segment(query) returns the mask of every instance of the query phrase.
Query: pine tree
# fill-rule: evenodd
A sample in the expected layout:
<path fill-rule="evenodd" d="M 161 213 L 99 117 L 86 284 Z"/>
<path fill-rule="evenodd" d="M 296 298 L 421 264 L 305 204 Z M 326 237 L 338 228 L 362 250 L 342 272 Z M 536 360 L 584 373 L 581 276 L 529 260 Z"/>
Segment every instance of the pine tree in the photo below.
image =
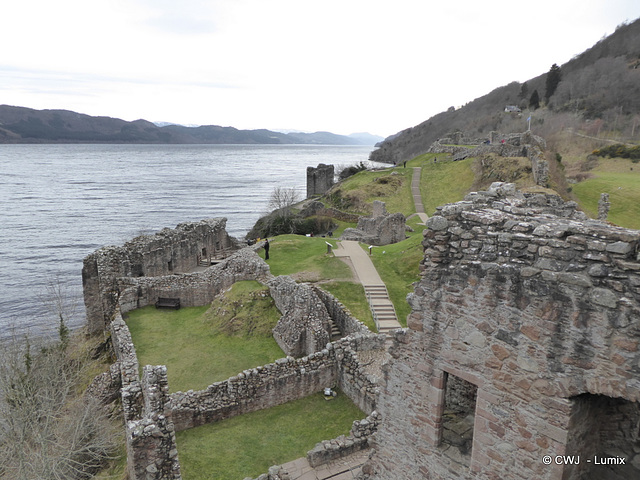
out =
<path fill-rule="evenodd" d="M 529 107 L 534 110 L 538 109 L 540 106 L 540 100 L 539 95 L 537 90 L 538 89 L 534 90 L 530 98 L 529 103 Z"/>
<path fill-rule="evenodd" d="M 545 88 L 546 86 L 545 97 L 545 102 L 549 103 L 548 102 L 550 98 L 556 91 L 557 87 L 561 80 L 561 70 L 559 66 L 554 63 L 551 67 L 546 77 L 546 81 Z"/>

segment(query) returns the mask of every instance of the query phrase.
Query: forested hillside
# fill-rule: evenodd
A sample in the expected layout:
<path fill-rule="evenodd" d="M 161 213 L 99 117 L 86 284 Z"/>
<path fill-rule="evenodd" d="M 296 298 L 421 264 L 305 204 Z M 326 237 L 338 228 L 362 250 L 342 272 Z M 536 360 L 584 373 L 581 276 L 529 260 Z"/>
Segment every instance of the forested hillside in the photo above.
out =
<path fill-rule="evenodd" d="M 458 109 L 452 107 L 418 125 L 402 131 L 386 139 L 371 155 L 369 159 L 389 163 L 400 162 L 424 153 L 435 140 L 457 130 L 462 131 L 468 136 L 483 137 L 491 131 L 512 132 L 525 131 L 528 126 L 527 119 L 531 115 L 531 130 L 546 138 L 567 129 L 587 135 L 611 138 L 623 142 L 638 142 L 640 138 L 640 18 L 632 23 L 620 25 L 613 34 L 603 39 L 591 48 L 559 67 L 550 59 L 550 70 L 523 83 L 515 82 L 498 88 Z M 505 112 L 507 105 L 518 107 L 521 111 Z"/>

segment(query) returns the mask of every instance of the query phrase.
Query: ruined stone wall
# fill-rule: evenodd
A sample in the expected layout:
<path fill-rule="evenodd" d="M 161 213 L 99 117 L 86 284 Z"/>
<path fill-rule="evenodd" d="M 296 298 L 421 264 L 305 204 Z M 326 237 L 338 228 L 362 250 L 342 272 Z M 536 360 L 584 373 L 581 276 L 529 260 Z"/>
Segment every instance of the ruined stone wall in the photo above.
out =
<path fill-rule="evenodd" d="M 210 303 L 220 293 L 229 288 L 236 282 L 244 280 L 256 280 L 265 282 L 272 278 L 268 265 L 261 259 L 254 250 L 260 247 L 254 246 L 241 249 L 218 264 L 212 266 L 201 272 L 166 276 L 133 278 L 127 277 L 118 278 L 112 294 L 117 301 L 122 313 L 149 305 L 153 305 L 159 297 L 179 298 L 183 307 L 201 306 Z"/>
<path fill-rule="evenodd" d="M 333 320 L 343 336 L 350 335 L 356 333 L 369 333 L 370 331 L 366 325 L 353 316 L 343 304 L 332 295 L 321 288 L 314 286 L 310 286 L 324 305 L 329 315 Z"/>
<path fill-rule="evenodd" d="M 142 415 L 138 418 L 127 421 L 125 430 L 127 451 L 128 478 L 135 480 L 177 480 L 181 479 L 180 467 L 171 410 L 167 408 L 168 400 L 168 386 L 165 366 L 144 366 L 143 371 L 142 382 L 142 395 L 144 401 Z"/>
<path fill-rule="evenodd" d="M 112 320 L 118 295 L 118 279 L 123 277 L 132 278 L 168 275 L 190 271 L 197 266 L 200 259 L 213 256 L 222 251 L 237 248 L 236 243 L 226 232 L 226 218 L 216 218 L 196 222 L 179 224 L 174 230 L 166 228 L 156 234 L 137 237 L 120 247 L 104 247 L 87 256 L 84 260 L 82 273 L 84 298 L 87 314 L 89 333 L 94 334 L 104 331 Z"/>
<path fill-rule="evenodd" d="M 492 154 L 504 157 L 526 157 L 531 161 L 533 177 L 537 185 L 548 187 L 549 175 L 549 166 L 544 154 L 546 143 L 544 139 L 534 135 L 529 131 L 522 133 L 502 134 L 498 132 L 490 132 L 489 143 L 463 141 L 455 146 L 443 144 L 452 139 L 442 139 L 432 144 L 428 151 L 430 153 L 447 153 L 452 155 L 455 162 L 466 158 L 486 156 Z M 461 144 L 477 144 L 475 148 L 470 148 L 459 146 Z"/>
<path fill-rule="evenodd" d="M 311 467 L 316 467 L 344 457 L 369 447 L 369 440 L 376 431 L 380 417 L 376 411 L 374 411 L 363 420 L 354 421 L 348 437 L 343 435 L 335 439 L 319 442 L 312 450 L 307 453 L 307 458 Z"/>
<path fill-rule="evenodd" d="M 406 238 L 406 217 L 401 213 L 387 214 L 385 202 L 373 201 L 373 217 L 359 217 L 357 227 L 345 229 L 341 237 L 344 240 L 353 240 L 380 246 L 395 243 L 402 241 Z"/>
<path fill-rule="evenodd" d="M 176 427 L 178 431 L 278 405 L 308 396 L 336 383 L 337 365 L 334 356 L 326 349 L 317 353 L 298 359 L 291 357 L 280 359 L 274 363 L 247 370 L 225 381 L 215 383 L 200 391 L 179 392 L 171 394 L 171 406 Z"/>
<path fill-rule="evenodd" d="M 356 223 L 360 217 L 360 215 L 343 212 L 334 208 L 327 208 L 322 202 L 315 200 L 306 205 L 301 211 L 300 215 L 305 218 L 311 216 L 324 216 L 347 222 Z"/>
<path fill-rule="evenodd" d="M 466 201 L 442 207 L 429 221 L 424 240 L 425 257 L 421 265 L 423 276 L 408 300 L 412 307 L 407 329 L 397 333 L 391 352 L 393 359 L 385 369 L 386 384 L 377 407 L 383 418 L 376 437 L 376 453 L 366 470 L 376 479 L 532 479 L 604 478 L 604 467 L 591 465 L 581 471 L 553 462 L 550 466 L 541 461 L 544 457 L 578 453 L 584 462 L 594 453 L 625 456 L 628 470 L 617 470 L 612 478 L 634 478 L 640 474 L 637 414 L 640 395 L 640 264 L 638 258 L 639 232 L 584 219 L 574 207 L 553 196 L 516 194 L 511 185 L 494 185 L 490 191 L 469 196 Z M 477 387 L 471 433 L 470 452 L 444 443 L 446 379 L 452 375 Z M 584 412 L 599 408 L 596 401 L 585 407 L 583 394 L 617 401 L 627 417 L 605 410 L 596 416 Z M 622 433 L 600 429 L 603 418 Z M 597 429 L 598 441 L 578 441 Z"/>
<path fill-rule="evenodd" d="M 379 388 L 378 384 L 379 378 L 367 368 L 365 359 L 373 358 L 369 353 L 375 356 L 384 355 L 386 338 L 385 334 L 377 335 L 369 334 L 355 334 L 335 342 L 332 351 L 335 355 L 339 367 L 337 379 L 337 385 L 363 412 L 371 412 L 376 409 Z"/>
<path fill-rule="evenodd" d="M 328 344 L 325 349 L 301 358 L 286 357 L 278 360 L 274 363 L 246 370 L 227 380 L 215 383 L 201 391 L 178 392 L 171 394 L 171 407 L 175 426 L 178 431 L 225 419 L 238 415 L 278 405 L 322 391 L 326 387 L 338 386 L 357 405 L 367 413 L 375 410 L 378 379 L 366 373 L 354 348 L 368 349 L 377 348 L 384 344 L 384 336 L 370 334 L 359 338 L 347 337 L 336 342 Z"/>
<path fill-rule="evenodd" d="M 121 388 L 120 392 L 125 426 L 125 441 L 127 453 L 127 464 L 128 478 L 135 480 L 177 480 L 181 478 L 172 414 L 168 404 L 168 382 L 165 366 L 144 366 L 141 380 L 139 374 L 139 365 L 134 345 L 128 328 L 118 311 L 111 325 L 111 338 L 117 361 L 114 365 L 119 367 Z"/>
<path fill-rule="evenodd" d="M 307 167 L 307 198 L 317 195 L 321 195 L 327 192 L 334 184 L 334 166 L 332 165 L 319 164 L 317 167 Z"/>
<path fill-rule="evenodd" d="M 268 281 L 271 296 L 274 300 L 276 306 L 282 315 L 273 330 L 274 339 L 287 355 L 298 356 L 308 355 L 323 349 L 330 341 L 330 324 L 331 318 L 324 305 L 315 292 L 309 285 L 296 283 L 290 276 L 280 276 Z"/>

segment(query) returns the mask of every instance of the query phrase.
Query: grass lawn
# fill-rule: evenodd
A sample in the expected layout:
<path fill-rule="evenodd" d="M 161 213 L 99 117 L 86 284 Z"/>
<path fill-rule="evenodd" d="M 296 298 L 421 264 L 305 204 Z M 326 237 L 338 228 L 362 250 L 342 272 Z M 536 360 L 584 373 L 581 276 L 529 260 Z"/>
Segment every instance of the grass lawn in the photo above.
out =
<path fill-rule="evenodd" d="M 613 223 L 626 228 L 640 229 L 640 164 L 634 164 L 628 159 L 607 159 L 598 159 L 598 166 L 590 172 L 593 177 L 572 186 L 572 190 L 581 206 L 588 215 L 597 218 L 598 203 L 601 193 L 609 193 L 609 200 L 611 204 L 608 220 Z"/>
<path fill-rule="evenodd" d="M 129 312 L 127 321 L 136 349 L 140 365 L 167 365 L 170 392 L 203 389 L 214 382 L 224 380 L 246 369 L 270 363 L 285 355 L 272 337 L 271 330 L 275 325 L 280 315 L 271 298 L 249 293 L 265 290 L 256 282 L 237 282 L 228 296 L 227 307 L 217 307 L 232 312 L 223 323 L 214 321 L 223 317 L 208 315 L 209 306 L 188 308 L 178 310 L 156 309 L 152 306 Z M 260 325 L 243 321 L 243 317 L 259 320 Z M 236 327 L 239 323 L 245 325 L 244 329 Z"/>
<path fill-rule="evenodd" d="M 270 258 L 267 262 L 270 267 L 272 274 L 276 276 L 298 274 L 306 271 L 311 280 L 352 280 L 353 276 L 351 270 L 345 263 L 331 255 L 327 255 L 327 242 L 331 243 L 335 248 L 337 241 L 331 238 L 309 237 L 298 235 L 281 235 L 270 240 Z M 260 250 L 259 255 L 264 259 L 264 250 Z"/>
<path fill-rule="evenodd" d="M 331 439 L 349 432 L 353 421 L 366 416 L 340 391 L 338 396 L 329 402 L 319 393 L 303 399 L 177 433 L 177 442 L 183 478 L 187 480 L 237 480 L 247 477 L 255 478 L 268 470 L 270 466 L 285 463 L 304 456 L 320 441 Z"/>

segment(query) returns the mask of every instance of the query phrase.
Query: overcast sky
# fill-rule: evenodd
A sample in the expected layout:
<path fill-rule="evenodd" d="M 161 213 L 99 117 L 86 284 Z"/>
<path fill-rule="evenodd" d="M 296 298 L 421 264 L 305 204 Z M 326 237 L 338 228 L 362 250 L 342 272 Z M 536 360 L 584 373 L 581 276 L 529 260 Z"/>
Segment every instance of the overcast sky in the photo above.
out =
<path fill-rule="evenodd" d="M 344 134 L 366 131 L 383 137 L 417 124 L 451 106 L 460 106 L 514 80 L 521 82 L 548 71 L 553 62 L 561 65 L 614 31 L 619 24 L 640 18 L 639 0 L 437 0 L 31 0 L 3 1 L 0 10 L 0 103 L 40 109 L 58 108 L 131 120 L 169 121 L 186 124 L 210 124 L 248 128 L 323 130 Z"/>

